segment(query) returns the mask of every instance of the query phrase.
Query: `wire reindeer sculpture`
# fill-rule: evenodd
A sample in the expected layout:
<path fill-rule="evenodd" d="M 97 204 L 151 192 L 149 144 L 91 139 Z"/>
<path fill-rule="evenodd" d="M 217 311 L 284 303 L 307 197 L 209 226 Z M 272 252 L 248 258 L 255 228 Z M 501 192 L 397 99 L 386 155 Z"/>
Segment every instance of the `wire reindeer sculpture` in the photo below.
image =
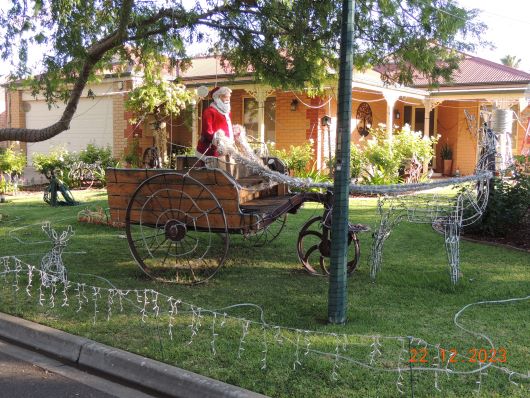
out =
<path fill-rule="evenodd" d="M 375 281 L 377 273 L 381 270 L 383 247 L 391 232 L 400 222 L 421 223 L 432 224 L 437 230 L 443 230 L 445 245 L 450 272 L 450 278 L 453 285 L 457 284 L 460 274 L 459 242 L 462 228 L 473 223 L 479 219 L 485 210 L 489 195 L 489 179 L 482 179 L 462 187 L 456 195 L 443 195 L 435 193 L 400 196 L 384 196 L 378 200 L 378 210 L 380 219 L 373 235 L 373 241 L 369 258 L 371 280 Z M 491 129 L 484 127 L 476 131 L 479 149 L 479 159 L 476 166 L 476 172 L 494 170 L 496 155 L 496 135 Z"/>
<path fill-rule="evenodd" d="M 378 204 L 380 218 L 375 231 L 369 260 L 371 278 L 375 281 L 376 273 L 381 270 L 383 246 L 392 229 L 402 221 L 417 223 L 427 223 L 442 227 L 445 235 L 445 245 L 450 268 L 451 282 L 457 284 L 459 276 L 459 244 L 462 227 L 478 220 L 485 210 L 489 195 L 491 171 L 495 164 L 495 135 L 488 127 L 479 131 L 479 160 L 477 164 L 475 174 L 436 183 L 420 183 L 385 185 L 367 185 L 349 184 L 350 193 L 381 194 Z M 214 141 L 219 153 L 232 155 L 237 163 L 241 163 L 256 173 L 277 182 L 281 182 L 301 189 L 314 188 L 333 189 L 332 184 L 325 182 L 315 182 L 309 178 L 302 179 L 285 175 L 269 170 L 238 153 L 224 136 L 215 136 Z M 423 190 L 446 186 L 460 186 L 461 188 L 457 195 L 450 196 L 430 193 L 407 195 L 399 195 Z"/>
<path fill-rule="evenodd" d="M 59 235 L 57 233 L 51 226 L 49 222 L 47 222 L 42 225 L 42 229 L 52 242 L 53 246 L 49 253 L 44 256 L 41 261 L 42 281 L 45 286 L 49 286 L 55 282 L 67 282 L 67 271 L 63 263 L 62 254 L 69 240 L 74 234 L 72 227 L 68 226 L 66 230 Z"/>

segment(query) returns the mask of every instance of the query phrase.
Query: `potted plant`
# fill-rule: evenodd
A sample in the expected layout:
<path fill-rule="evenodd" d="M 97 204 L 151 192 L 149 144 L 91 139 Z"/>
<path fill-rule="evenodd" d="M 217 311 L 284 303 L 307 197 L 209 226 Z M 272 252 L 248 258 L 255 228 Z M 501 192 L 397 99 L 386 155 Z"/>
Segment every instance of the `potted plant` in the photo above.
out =
<path fill-rule="evenodd" d="M 443 175 L 450 176 L 452 172 L 452 166 L 453 152 L 451 147 L 446 143 L 442 146 L 441 151 L 441 157 L 443 160 Z"/>

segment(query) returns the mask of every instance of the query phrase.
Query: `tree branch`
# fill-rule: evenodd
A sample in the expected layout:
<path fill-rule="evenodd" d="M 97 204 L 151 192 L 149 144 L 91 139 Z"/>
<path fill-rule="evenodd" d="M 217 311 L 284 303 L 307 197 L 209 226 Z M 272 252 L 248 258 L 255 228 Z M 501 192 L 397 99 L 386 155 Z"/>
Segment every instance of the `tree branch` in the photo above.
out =
<path fill-rule="evenodd" d="M 27 142 L 37 142 L 49 139 L 70 128 L 70 123 L 76 111 L 80 98 L 92 71 L 94 67 L 103 57 L 106 52 L 115 47 L 122 44 L 127 39 L 127 28 L 134 2 L 134 0 L 124 0 L 117 30 L 89 47 L 84 64 L 74 86 L 67 104 L 59 121 L 50 126 L 40 129 L 26 129 L 14 128 L 0 129 L 0 141 L 8 141 L 17 140 Z"/>

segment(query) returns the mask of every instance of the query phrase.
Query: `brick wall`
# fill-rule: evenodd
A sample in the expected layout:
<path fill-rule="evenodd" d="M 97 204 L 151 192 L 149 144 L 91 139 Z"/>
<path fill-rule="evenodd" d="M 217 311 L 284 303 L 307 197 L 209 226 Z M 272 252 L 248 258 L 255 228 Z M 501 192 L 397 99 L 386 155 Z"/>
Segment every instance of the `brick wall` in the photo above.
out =
<path fill-rule="evenodd" d="M 25 117 L 25 112 L 23 111 L 22 90 L 10 90 L 8 93 L 8 100 L 6 104 L 7 116 L 7 127 L 16 128 L 26 128 Z M 20 143 L 20 149 L 27 155 L 27 143 Z"/>
<path fill-rule="evenodd" d="M 112 96 L 113 116 L 113 156 L 116 158 L 122 158 L 128 143 L 125 132 L 126 132 L 129 124 L 128 119 L 129 114 L 125 113 L 125 102 L 127 98 L 127 94 L 119 95 L 120 94 Z M 113 86 L 113 91 L 118 91 L 119 89 L 117 81 Z"/>
<path fill-rule="evenodd" d="M 292 92 L 280 92 L 279 90 L 276 94 L 276 147 L 279 149 L 286 149 L 293 145 L 302 145 L 313 133 L 316 140 L 316 128 L 312 122 L 308 118 L 307 109 L 302 102 L 309 103 L 312 101 L 304 94 L 298 93 L 296 97 Z M 292 100 L 298 98 L 300 99 L 296 111 L 291 111 L 291 104 Z M 310 112 L 309 117 L 315 117 Z"/>
<path fill-rule="evenodd" d="M 466 175 L 473 174 L 476 166 L 477 148 L 477 142 L 476 138 L 472 133 L 468 131 L 468 127 L 464 109 L 467 109 L 470 114 L 475 116 L 476 121 L 479 117 L 479 109 L 476 102 L 451 101 L 445 101 L 438 109 L 438 131 L 441 136 L 436 148 L 437 155 L 440 160 L 435 171 L 441 172 L 443 165 L 440 154 L 441 147 L 447 142 L 453 151 L 452 174 L 458 168 L 462 175 Z"/>
<path fill-rule="evenodd" d="M 467 102 L 459 101 L 456 106 L 458 106 L 458 133 L 456 146 L 453 158 L 453 172 L 458 168 L 462 175 L 466 175 L 473 174 L 476 168 L 477 154 L 477 140 L 474 134 L 469 131 L 464 109 L 465 107 L 472 115 L 475 114 L 475 120 L 478 120 L 478 115 L 479 109 L 476 102 Z"/>
<path fill-rule="evenodd" d="M 7 126 L 7 111 L 3 111 L 5 112 L 0 113 L 0 129 L 2 128 L 6 128 Z M 10 143 L 3 141 L 5 142 L 0 142 L 0 148 L 4 148 L 8 147 L 8 144 Z"/>

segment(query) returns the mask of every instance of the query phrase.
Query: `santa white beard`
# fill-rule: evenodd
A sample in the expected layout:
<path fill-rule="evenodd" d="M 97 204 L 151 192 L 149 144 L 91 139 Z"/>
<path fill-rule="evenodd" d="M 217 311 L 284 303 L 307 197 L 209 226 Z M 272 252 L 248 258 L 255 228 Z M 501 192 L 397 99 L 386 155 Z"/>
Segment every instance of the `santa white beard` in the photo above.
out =
<path fill-rule="evenodd" d="M 223 102 L 219 97 L 214 99 L 214 103 L 216 107 L 220 112 L 224 114 L 228 114 L 230 111 L 231 109 L 229 100 L 228 102 Z"/>

